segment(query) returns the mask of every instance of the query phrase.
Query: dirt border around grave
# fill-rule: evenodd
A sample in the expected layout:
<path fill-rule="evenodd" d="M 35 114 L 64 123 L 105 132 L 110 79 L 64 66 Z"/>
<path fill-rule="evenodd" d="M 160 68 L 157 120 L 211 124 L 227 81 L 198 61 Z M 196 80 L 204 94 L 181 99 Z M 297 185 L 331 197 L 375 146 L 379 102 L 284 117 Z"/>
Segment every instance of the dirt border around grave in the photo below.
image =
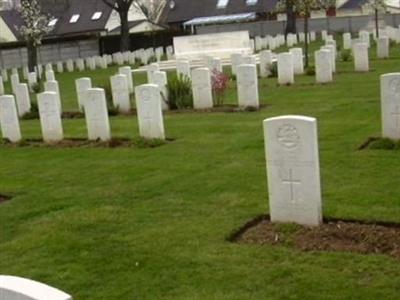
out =
<path fill-rule="evenodd" d="M 0 193 L 0 204 L 10 201 L 12 198 L 11 196 L 5 195 Z"/>
<path fill-rule="evenodd" d="M 154 148 L 159 147 L 173 142 L 177 139 L 169 138 L 164 140 L 156 139 L 152 139 L 136 138 L 132 139 L 126 138 L 113 138 L 109 141 L 104 142 L 99 140 L 93 141 L 83 138 L 66 138 L 61 141 L 52 143 L 48 142 L 45 142 L 41 139 L 25 139 L 17 143 L 12 143 L 6 140 L 0 140 L 0 147 L 18 148 L 19 147 L 47 148 Z"/>
<path fill-rule="evenodd" d="M 326 218 L 321 226 L 315 227 L 307 227 L 294 224 L 287 224 L 271 223 L 269 215 L 262 215 L 254 218 L 232 233 L 227 239 L 230 242 L 244 245 L 248 244 L 267 245 L 273 246 L 276 245 L 284 246 L 306 252 L 313 251 L 343 252 L 367 255 L 385 255 L 400 259 L 400 223 L 388 222 L 377 222 L 357 220 L 345 220 L 334 218 Z"/>

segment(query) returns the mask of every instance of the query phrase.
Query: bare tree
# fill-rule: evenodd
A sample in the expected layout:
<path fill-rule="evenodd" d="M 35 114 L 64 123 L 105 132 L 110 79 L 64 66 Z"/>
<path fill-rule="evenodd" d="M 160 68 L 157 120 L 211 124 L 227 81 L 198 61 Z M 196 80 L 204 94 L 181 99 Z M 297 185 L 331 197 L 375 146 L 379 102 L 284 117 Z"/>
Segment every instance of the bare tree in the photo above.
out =
<path fill-rule="evenodd" d="M 21 17 L 22 21 L 22 25 L 16 28 L 24 39 L 26 41 L 28 54 L 28 67 L 30 72 L 34 71 L 38 61 L 37 54 L 37 48 L 41 43 L 43 36 L 51 31 L 51 27 L 48 26 L 50 18 L 51 17 L 42 13 L 41 7 L 37 0 L 22 0 L 20 5 L 17 10 Z"/>
<path fill-rule="evenodd" d="M 164 8 L 166 4 L 166 0 L 141 0 L 137 3 L 148 20 L 153 25 L 154 25 L 158 24 Z M 151 33 L 153 44 L 155 47 L 154 42 L 154 31 L 155 30 L 151 29 Z"/>
<path fill-rule="evenodd" d="M 371 8 L 373 10 L 375 17 L 375 24 L 376 36 L 379 37 L 379 12 L 381 11 L 385 12 L 386 10 L 386 4 L 384 0 L 368 0 L 366 4 L 366 6 Z"/>
<path fill-rule="evenodd" d="M 297 32 L 296 25 L 296 13 L 294 9 L 294 1 L 292 0 L 285 0 L 286 12 L 286 22 L 285 33 L 285 37 L 290 33 L 295 33 Z"/>
<path fill-rule="evenodd" d="M 120 32 L 121 37 L 120 44 L 120 51 L 128 51 L 130 48 L 129 25 L 128 18 L 128 14 L 132 4 L 138 0 L 102 0 L 103 2 L 114 10 L 119 14 L 120 20 L 120 25 L 121 34 Z"/>

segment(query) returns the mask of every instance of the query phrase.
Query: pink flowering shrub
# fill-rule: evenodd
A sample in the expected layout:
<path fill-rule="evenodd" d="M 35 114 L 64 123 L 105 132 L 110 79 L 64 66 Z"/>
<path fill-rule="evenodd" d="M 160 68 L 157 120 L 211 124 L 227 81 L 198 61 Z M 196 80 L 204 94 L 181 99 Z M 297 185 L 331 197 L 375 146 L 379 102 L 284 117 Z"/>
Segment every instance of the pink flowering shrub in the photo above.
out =
<path fill-rule="evenodd" d="M 212 88 L 214 96 L 215 105 L 219 106 L 223 104 L 223 96 L 225 92 L 228 87 L 230 79 L 229 76 L 228 76 L 221 72 L 217 70 L 213 70 L 212 73 Z"/>

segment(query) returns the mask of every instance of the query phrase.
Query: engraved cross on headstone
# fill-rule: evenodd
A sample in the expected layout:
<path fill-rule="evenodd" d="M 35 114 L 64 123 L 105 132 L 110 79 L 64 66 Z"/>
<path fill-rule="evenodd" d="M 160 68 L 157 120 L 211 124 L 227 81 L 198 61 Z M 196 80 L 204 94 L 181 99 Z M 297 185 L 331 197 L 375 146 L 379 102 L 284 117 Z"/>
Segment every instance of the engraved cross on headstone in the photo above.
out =
<path fill-rule="evenodd" d="M 293 172 L 293 171 L 291 168 L 289 171 L 289 175 L 287 179 L 282 179 L 282 183 L 286 185 L 289 185 L 290 191 L 290 201 L 294 204 L 301 200 L 300 197 L 295 197 L 295 185 L 300 186 L 302 181 L 294 179 Z"/>

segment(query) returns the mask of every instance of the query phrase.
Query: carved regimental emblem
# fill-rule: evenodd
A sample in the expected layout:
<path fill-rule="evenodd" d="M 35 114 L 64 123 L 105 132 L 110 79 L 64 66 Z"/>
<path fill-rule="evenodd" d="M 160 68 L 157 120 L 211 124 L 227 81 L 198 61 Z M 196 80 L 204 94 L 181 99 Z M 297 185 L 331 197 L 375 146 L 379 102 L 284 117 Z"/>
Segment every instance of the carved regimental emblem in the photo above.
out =
<path fill-rule="evenodd" d="M 396 79 L 391 80 L 389 84 L 390 91 L 391 91 L 395 94 L 400 94 L 400 79 L 398 78 L 394 78 Z"/>
<path fill-rule="evenodd" d="M 297 147 L 299 143 L 300 137 L 297 130 L 295 126 L 289 124 L 285 124 L 278 129 L 277 138 L 281 146 L 282 146 L 288 149 L 293 149 Z"/>

